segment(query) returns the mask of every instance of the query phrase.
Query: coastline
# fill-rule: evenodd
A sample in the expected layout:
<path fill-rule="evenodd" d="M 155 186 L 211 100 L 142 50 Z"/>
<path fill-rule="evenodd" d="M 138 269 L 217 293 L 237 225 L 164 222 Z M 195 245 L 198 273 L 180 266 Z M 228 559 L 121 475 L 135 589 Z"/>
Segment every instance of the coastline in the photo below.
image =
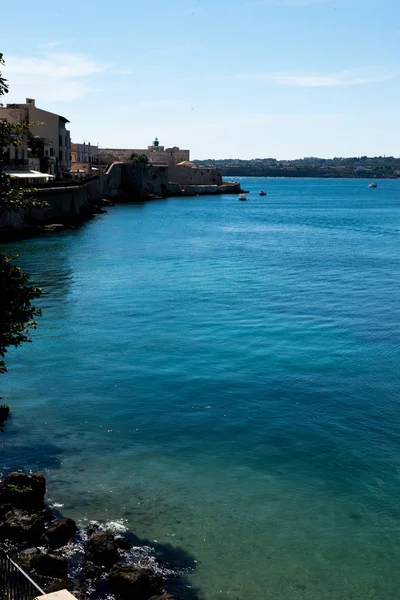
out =
<path fill-rule="evenodd" d="M 195 170 L 195 178 L 191 172 L 191 168 L 179 167 L 178 174 L 173 177 L 178 181 L 171 181 L 168 167 L 152 165 L 141 165 L 129 163 L 112 163 L 106 172 L 79 182 L 74 182 L 69 185 L 51 187 L 51 184 L 32 189 L 24 194 L 27 199 L 34 197 L 45 205 L 40 208 L 0 209 L 0 233 L 5 241 L 25 230 L 27 234 L 46 226 L 75 225 L 91 218 L 95 215 L 104 212 L 104 206 L 109 206 L 114 203 L 141 202 L 148 200 L 160 200 L 170 197 L 194 197 L 241 193 L 240 184 L 236 182 L 223 182 L 221 175 L 217 179 L 213 170 Z"/>
<path fill-rule="evenodd" d="M 114 524 L 111 528 L 91 520 L 87 526 L 80 527 L 71 519 L 62 515 L 55 504 L 49 506 L 45 503 L 46 483 L 45 475 L 40 473 L 25 474 L 21 471 L 7 473 L 0 481 L 0 547 L 30 575 L 46 594 L 65 589 L 71 592 L 80 600 L 87 598 L 110 598 L 111 593 L 123 600 L 130 600 L 133 595 L 140 600 L 179 600 L 177 593 L 186 587 L 185 574 L 194 568 L 195 560 L 186 556 L 186 567 L 182 563 L 182 551 L 157 544 L 157 548 L 148 540 L 140 539 L 121 524 Z M 174 553 L 179 555 L 179 567 L 170 565 L 174 562 Z M 195 600 L 197 596 L 193 589 L 189 598 Z"/>
<path fill-rule="evenodd" d="M 394 237 L 387 209 L 391 197 L 395 215 L 398 204 L 398 184 L 388 182 L 376 193 L 359 182 L 311 182 L 282 181 L 265 201 L 258 198 L 243 207 L 235 198 L 176 200 L 117 207 L 78 231 L 55 234 L 18 245 L 23 266 L 36 275 L 43 273 L 45 312 L 32 345 L 14 352 L 5 384 L 8 402 L 20 413 L 20 425 L 30 433 L 13 447 L 14 427 L 9 431 L 6 463 L 14 456 L 32 458 L 28 468 L 50 468 L 51 495 L 65 503 L 66 515 L 114 521 L 122 515 L 139 536 L 174 543 L 195 555 L 200 565 L 189 581 L 202 587 L 206 598 L 214 600 L 221 589 L 232 597 L 262 597 L 262 587 L 292 600 L 305 595 L 310 598 L 362 597 L 362 590 L 376 589 L 375 597 L 392 596 L 396 580 L 385 585 L 394 561 L 378 562 L 387 547 L 396 559 L 394 534 L 381 541 L 374 538 L 371 525 L 394 529 L 384 504 L 377 513 L 367 493 L 368 484 L 384 474 L 384 494 L 393 502 L 389 472 L 391 463 L 380 476 L 362 458 L 362 445 L 338 431 L 333 395 L 337 393 L 346 416 L 354 416 L 361 395 L 362 416 L 373 409 L 374 380 L 365 378 L 366 347 L 356 343 L 373 333 L 364 327 L 377 297 L 385 296 L 385 310 L 379 322 L 389 343 L 388 312 L 396 314 L 388 284 L 380 281 L 381 292 L 377 292 L 369 265 L 379 252 L 383 272 L 390 272 Z M 346 271 L 335 272 L 349 247 L 360 271 L 354 274 L 356 286 L 368 282 L 369 303 L 360 303 L 356 287 L 353 298 L 345 293 Z M 393 382 L 394 367 L 389 347 L 382 344 L 379 381 Z M 319 414 L 323 405 L 328 438 L 321 439 L 308 417 Z M 227 328 L 226 316 L 239 326 L 227 329 L 232 353 L 227 354 L 216 324 Z M 349 330 L 345 318 L 349 310 L 357 312 L 359 328 Z M 221 260 L 225 263 L 227 279 L 215 280 Z M 350 373 L 335 360 L 344 349 Z M 297 346 L 305 341 L 307 371 Z M 314 389 L 315 376 L 324 388 L 323 396 Z M 329 377 L 339 369 L 343 386 Z M 252 201 L 260 184 L 256 180 L 250 187 Z M 361 419 L 361 432 L 368 432 L 368 420 Z M 387 408 L 388 390 L 383 390 L 382 404 Z M 345 459 L 339 470 L 335 450 Z M 317 279 L 310 282 L 308 264 Z M 279 384 L 287 381 L 291 396 Z M 310 190 L 324 193 L 310 199 Z M 243 302 L 243 281 L 249 291 Z M 249 327 L 237 322 L 243 314 Z M 378 368 L 372 355 L 367 365 Z M 248 364 L 254 377 L 244 376 Z M 256 530 L 250 517 L 258 515 Z M 263 287 L 258 290 L 251 273 Z M 290 274 L 290 290 L 284 284 Z M 306 388 L 308 374 L 314 378 Z M 237 430 L 241 418 L 246 426 Z M 346 578 L 334 576 L 344 570 Z M 73 357 L 79 347 L 79 361 Z"/>

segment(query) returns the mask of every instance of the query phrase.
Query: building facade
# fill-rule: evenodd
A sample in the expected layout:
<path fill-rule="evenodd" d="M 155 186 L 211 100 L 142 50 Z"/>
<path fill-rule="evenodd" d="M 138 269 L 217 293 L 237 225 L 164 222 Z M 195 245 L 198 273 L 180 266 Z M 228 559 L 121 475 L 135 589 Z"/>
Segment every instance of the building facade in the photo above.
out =
<path fill-rule="evenodd" d="M 54 165 L 56 173 L 60 175 L 70 170 L 71 156 L 71 150 L 70 133 L 66 126 L 69 122 L 65 117 L 37 108 L 34 99 L 27 98 L 25 103 L 17 104 L 7 104 L 6 107 L 0 107 L 0 120 L 4 120 L 11 123 L 34 123 L 30 129 L 33 135 L 43 139 L 43 156 L 49 159 L 49 163 Z"/>
<path fill-rule="evenodd" d="M 164 146 L 160 146 L 157 137 L 151 146 L 148 146 L 147 149 L 119 149 L 103 148 L 99 149 L 99 156 L 100 164 L 104 166 L 113 162 L 129 162 L 133 153 L 146 155 L 150 164 L 173 166 L 181 162 L 190 161 L 190 151 L 181 149 L 179 147 L 165 148 Z"/>
<path fill-rule="evenodd" d="M 71 143 L 71 174 L 91 175 L 97 173 L 99 169 L 99 148 L 96 146 L 83 142 L 85 143 Z"/>

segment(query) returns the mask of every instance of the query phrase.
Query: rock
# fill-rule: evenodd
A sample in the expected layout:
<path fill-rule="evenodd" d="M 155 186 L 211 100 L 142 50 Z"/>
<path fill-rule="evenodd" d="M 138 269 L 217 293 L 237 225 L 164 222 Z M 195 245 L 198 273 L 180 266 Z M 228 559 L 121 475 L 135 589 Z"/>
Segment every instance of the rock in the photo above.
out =
<path fill-rule="evenodd" d="M 130 541 L 123 537 L 117 537 L 116 540 L 117 546 L 120 550 L 127 551 L 132 549 L 133 545 Z"/>
<path fill-rule="evenodd" d="M 66 589 L 69 591 L 73 590 L 74 585 L 73 581 L 67 578 L 51 578 L 41 581 L 41 586 L 44 591 L 48 594 L 60 591 Z"/>
<path fill-rule="evenodd" d="M 43 534 L 45 529 L 45 524 L 48 520 L 48 515 L 47 511 L 41 511 L 37 513 L 29 514 L 19 509 L 12 509 L 6 516 L 6 518 L 0 526 L 0 539 L 16 542 L 38 542 Z"/>
<path fill-rule="evenodd" d="M 85 577 L 85 578 L 92 579 L 99 579 L 103 574 L 103 570 L 101 566 L 97 565 L 94 564 L 90 562 L 86 562 L 84 565 L 83 570 Z"/>
<path fill-rule="evenodd" d="M 180 598 L 167 593 L 160 595 L 154 596 L 149 600 L 180 600 Z"/>
<path fill-rule="evenodd" d="M 0 522 L 4 520 L 5 519 L 7 514 L 11 511 L 12 507 L 11 504 L 0 504 Z"/>
<path fill-rule="evenodd" d="M 64 229 L 67 227 L 65 224 L 59 223 L 53 223 L 49 224 L 46 224 L 39 227 L 40 230 L 45 231 L 51 232 Z"/>
<path fill-rule="evenodd" d="M 41 551 L 37 548 L 29 548 L 24 550 L 17 555 L 16 560 L 17 564 L 24 569 L 28 569 L 33 568 L 32 561 L 40 555 Z"/>
<path fill-rule="evenodd" d="M 67 575 L 67 562 L 64 557 L 49 553 L 50 554 L 40 553 L 36 556 L 31 559 L 31 565 L 39 575 L 49 576 L 55 578 L 65 578 Z"/>
<path fill-rule="evenodd" d="M 100 530 L 100 526 L 97 522 L 93 522 L 86 527 L 85 530 L 87 536 L 90 537 L 95 533 L 96 533 Z"/>
<path fill-rule="evenodd" d="M 113 567 L 110 573 L 109 580 L 111 589 L 115 595 L 123 600 L 131 600 L 133 597 L 136 600 L 148 600 L 155 595 L 161 595 L 163 588 L 164 580 L 149 569 L 144 569 L 128 564 L 124 565 L 118 564 Z"/>
<path fill-rule="evenodd" d="M 50 526 L 45 532 L 43 537 L 45 542 L 53 549 L 59 548 L 65 545 L 73 538 L 76 533 L 78 529 L 75 521 L 70 518 L 62 518 Z"/>
<path fill-rule="evenodd" d="M 87 560 L 98 565 L 103 565 L 107 567 L 110 567 L 118 561 L 120 557 L 118 551 L 118 547 L 114 535 L 108 532 L 97 532 L 85 543 L 85 555 Z"/>
<path fill-rule="evenodd" d="M 44 507 L 44 498 L 46 490 L 46 482 L 44 474 L 27 475 L 23 473 L 15 472 L 9 474 L 0 484 L 0 504 L 10 504 L 14 507 L 19 508 L 35 508 Z"/>

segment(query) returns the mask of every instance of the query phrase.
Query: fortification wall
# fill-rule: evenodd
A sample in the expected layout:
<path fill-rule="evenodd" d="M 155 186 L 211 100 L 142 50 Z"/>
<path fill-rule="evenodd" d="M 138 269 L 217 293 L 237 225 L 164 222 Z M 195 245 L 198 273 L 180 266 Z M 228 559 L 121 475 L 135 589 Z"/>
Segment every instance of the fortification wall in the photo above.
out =
<path fill-rule="evenodd" d="M 190 160 L 190 150 L 182 150 L 176 147 L 172 148 L 156 147 L 151 147 L 146 149 L 113 149 L 107 148 L 103 149 L 99 149 L 99 160 L 100 164 L 105 165 L 115 162 L 129 162 L 132 153 L 140 154 L 144 154 L 148 159 L 151 164 L 171 166 L 181 162 Z"/>
<path fill-rule="evenodd" d="M 220 185 L 223 183 L 221 171 L 219 169 L 207 168 L 199 168 L 188 166 L 175 166 L 169 166 L 169 181 L 172 183 L 177 183 L 182 186 L 191 185 Z"/>
<path fill-rule="evenodd" d="M 47 203 L 45 207 L 38 209 L 0 210 L 0 233 L 5 234 L 25 229 L 33 228 L 46 223 L 63 223 L 86 218 L 93 213 L 93 204 L 104 198 L 126 201 L 133 201 L 148 198 L 153 196 L 162 197 L 181 195 L 193 196 L 206 194 L 239 193 L 241 185 L 233 183 L 222 185 L 222 178 L 218 169 L 195 169 L 191 167 L 174 167 L 127 163 L 114 163 L 108 168 L 107 172 L 83 182 L 78 182 L 70 186 L 38 189 L 33 193 L 26 193 L 27 197 L 32 196 Z M 180 180 L 172 182 L 171 177 Z"/>

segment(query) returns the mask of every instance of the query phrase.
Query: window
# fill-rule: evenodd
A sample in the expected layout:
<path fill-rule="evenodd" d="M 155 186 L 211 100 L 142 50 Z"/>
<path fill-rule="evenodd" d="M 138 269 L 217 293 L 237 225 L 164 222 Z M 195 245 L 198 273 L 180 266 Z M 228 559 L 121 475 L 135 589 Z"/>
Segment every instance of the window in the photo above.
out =
<path fill-rule="evenodd" d="M 59 150 L 59 160 L 62 161 L 63 159 L 63 151 L 61 150 Z"/>
<path fill-rule="evenodd" d="M 59 135 L 59 146 L 63 146 L 63 140 L 62 135 Z"/>
<path fill-rule="evenodd" d="M 50 156 L 54 156 L 54 151 L 52 147 L 50 149 Z"/>

